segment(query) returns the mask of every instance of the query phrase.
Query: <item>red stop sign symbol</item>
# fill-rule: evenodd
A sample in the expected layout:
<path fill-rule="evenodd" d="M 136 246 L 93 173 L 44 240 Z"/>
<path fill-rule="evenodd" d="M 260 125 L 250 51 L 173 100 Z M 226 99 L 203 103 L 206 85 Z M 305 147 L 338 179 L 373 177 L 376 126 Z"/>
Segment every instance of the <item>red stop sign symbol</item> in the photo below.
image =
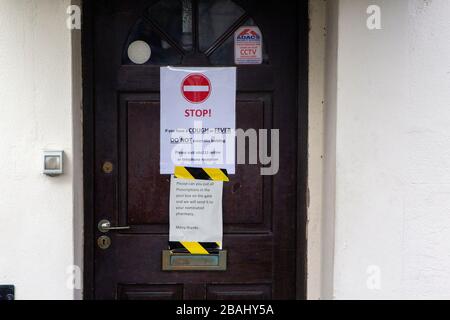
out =
<path fill-rule="evenodd" d="M 182 81 L 181 90 L 184 98 L 192 103 L 201 103 L 205 101 L 210 96 L 211 90 L 211 84 L 208 78 L 202 74 L 190 74 Z"/>

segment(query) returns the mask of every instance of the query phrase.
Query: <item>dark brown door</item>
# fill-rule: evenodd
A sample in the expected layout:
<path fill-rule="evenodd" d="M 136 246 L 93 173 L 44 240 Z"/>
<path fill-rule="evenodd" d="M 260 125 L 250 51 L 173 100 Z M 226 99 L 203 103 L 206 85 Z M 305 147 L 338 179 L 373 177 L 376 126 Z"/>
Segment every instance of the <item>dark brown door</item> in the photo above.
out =
<path fill-rule="evenodd" d="M 91 2 L 93 53 L 93 146 L 94 150 L 93 187 L 93 218 L 87 225 L 92 235 L 92 240 L 93 272 L 92 276 L 93 298 L 100 299 L 290 299 L 296 298 L 299 266 L 298 246 L 304 243 L 297 238 L 300 233 L 297 212 L 299 203 L 297 178 L 299 165 L 298 146 L 299 12 L 306 9 L 293 1 L 281 1 L 181 0 L 150 1 L 146 0 L 99 0 Z M 236 174 L 224 188 L 224 247 L 228 252 L 228 269 L 223 272 L 201 271 L 162 271 L 161 252 L 168 247 L 168 226 L 169 176 L 159 174 L 159 134 L 160 130 L 159 87 L 160 66 L 234 66 L 234 51 L 233 34 L 240 26 L 257 25 L 262 32 L 264 44 L 264 62 L 260 65 L 237 66 L 237 128 L 280 129 L 280 159 L 279 172 L 273 176 L 260 176 L 260 165 L 238 165 Z M 103 219 L 109 220 L 113 226 L 130 226 L 130 230 L 112 231 L 105 234 L 111 238 L 111 247 L 100 250 L 96 240 L 104 234 L 97 230 L 97 223 Z M 149 60 L 145 45 L 138 53 L 129 52 L 129 47 L 138 40 L 146 42 L 152 50 Z"/>

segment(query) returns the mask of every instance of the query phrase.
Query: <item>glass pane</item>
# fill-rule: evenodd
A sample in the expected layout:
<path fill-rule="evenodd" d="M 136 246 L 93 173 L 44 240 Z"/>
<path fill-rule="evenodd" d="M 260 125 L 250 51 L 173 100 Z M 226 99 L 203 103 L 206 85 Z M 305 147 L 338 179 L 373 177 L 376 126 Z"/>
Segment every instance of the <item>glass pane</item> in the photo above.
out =
<path fill-rule="evenodd" d="M 228 28 L 242 16 L 245 12 L 243 9 L 230 0 L 199 0 L 199 45 L 200 51 L 206 51 L 212 44 L 216 40 L 224 33 L 228 30 Z"/>
<path fill-rule="evenodd" d="M 158 34 L 154 32 L 151 26 L 144 20 L 140 20 L 133 28 L 125 45 L 123 53 L 122 64 L 135 64 L 140 61 L 133 62 L 130 58 L 129 53 L 130 45 L 134 44 L 138 41 L 144 42 L 150 46 L 150 58 L 142 64 L 154 64 L 158 65 L 175 64 L 180 64 L 182 57 L 180 54 L 165 41 L 160 38 Z"/>
<path fill-rule="evenodd" d="M 235 65 L 234 56 L 234 34 L 233 34 L 209 57 L 211 64 L 218 65 Z M 269 62 L 269 59 L 264 41 L 264 36 L 263 39 L 263 63 L 265 64 Z M 255 22 L 252 19 L 248 19 L 242 26 L 256 26 Z"/>
<path fill-rule="evenodd" d="M 192 4 L 191 0 L 163 0 L 165 1 L 160 1 L 148 10 L 148 17 L 158 25 L 161 29 L 172 37 L 176 41 L 187 51 L 192 50 Z"/>

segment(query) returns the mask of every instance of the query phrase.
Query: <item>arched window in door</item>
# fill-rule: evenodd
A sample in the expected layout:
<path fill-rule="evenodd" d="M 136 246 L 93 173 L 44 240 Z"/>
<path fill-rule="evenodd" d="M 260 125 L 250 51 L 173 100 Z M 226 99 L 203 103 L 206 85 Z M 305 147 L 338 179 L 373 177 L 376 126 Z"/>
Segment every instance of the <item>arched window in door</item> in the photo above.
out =
<path fill-rule="evenodd" d="M 133 27 L 127 39 L 123 53 L 122 64 L 175 65 L 187 64 L 200 65 L 234 65 L 234 32 L 242 26 L 257 26 L 252 18 L 239 6 L 230 0 L 162 0 L 149 8 L 144 12 L 143 16 Z M 263 63 L 269 63 L 268 55 L 263 47 Z"/>

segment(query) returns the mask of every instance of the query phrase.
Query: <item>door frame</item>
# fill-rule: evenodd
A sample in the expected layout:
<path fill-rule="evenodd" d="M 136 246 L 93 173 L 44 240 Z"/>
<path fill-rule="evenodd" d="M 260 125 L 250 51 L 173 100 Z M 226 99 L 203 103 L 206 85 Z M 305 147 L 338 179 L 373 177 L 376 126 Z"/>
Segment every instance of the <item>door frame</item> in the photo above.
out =
<path fill-rule="evenodd" d="M 94 112 L 94 95 L 95 91 L 94 72 L 94 37 L 93 33 L 94 23 L 93 0 L 82 0 L 82 78 L 83 100 L 83 178 L 84 200 L 84 220 L 83 299 L 92 301 L 95 297 L 94 262 L 95 227 L 94 200 L 95 147 L 94 136 L 95 131 Z M 296 267 L 296 298 L 304 300 L 307 296 L 307 217 L 308 163 L 308 94 L 309 30 L 308 0 L 303 0 L 299 2 L 298 23 L 299 27 L 298 34 L 298 69 L 297 73 L 298 85 L 298 95 L 297 99 L 298 111 L 297 146 L 298 144 L 297 175 L 297 210 L 296 214 L 297 228 L 296 251 L 297 260 Z"/>

